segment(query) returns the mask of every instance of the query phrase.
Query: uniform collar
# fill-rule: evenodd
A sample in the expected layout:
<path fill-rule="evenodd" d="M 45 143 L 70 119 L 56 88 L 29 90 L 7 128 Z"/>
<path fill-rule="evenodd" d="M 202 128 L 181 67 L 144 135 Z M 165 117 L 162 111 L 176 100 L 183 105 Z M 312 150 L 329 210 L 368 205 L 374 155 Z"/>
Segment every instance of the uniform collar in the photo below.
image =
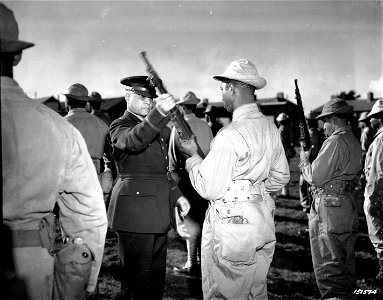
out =
<path fill-rule="evenodd" d="M 332 134 L 333 135 L 335 135 L 342 132 L 347 131 L 352 132 L 351 127 L 348 125 L 341 127 L 335 130 Z"/>

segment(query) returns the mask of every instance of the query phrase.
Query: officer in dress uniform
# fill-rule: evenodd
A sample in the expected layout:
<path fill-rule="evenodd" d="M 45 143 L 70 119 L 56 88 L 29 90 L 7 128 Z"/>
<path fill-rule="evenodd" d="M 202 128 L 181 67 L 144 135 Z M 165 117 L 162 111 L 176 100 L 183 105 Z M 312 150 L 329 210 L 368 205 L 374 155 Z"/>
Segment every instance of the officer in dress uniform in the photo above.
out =
<path fill-rule="evenodd" d="M 147 76 L 134 76 L 122 79 L 121 83 L 125 86 L 125 99 L 127 103 L 127 109 L 123 116 L 113 122 L 110 127 L 112 154 L 118 173 L 118 179 L 113 189 L 108 212 L 109 226 L 117 232 L 119 254 L 123 268 L 121 291 L 122 297 L 128 299 L 162 299 L 164 288 L 166 268 L 167 233 L 170 227 L 171 214 L 175 206 L 179 207 L 182 218 L 189 212 L 190 205 L 187 199 L 183 197 L 180 191 L 171 178 L 169 170 L 168 151 L 169 128 L 165 126 L 169 121 L 167 116 L 169 112 L 176 104 L 175 100 L 170 94 L 163 94 L 157 98 L 155 89 L 149 85 Z"/>

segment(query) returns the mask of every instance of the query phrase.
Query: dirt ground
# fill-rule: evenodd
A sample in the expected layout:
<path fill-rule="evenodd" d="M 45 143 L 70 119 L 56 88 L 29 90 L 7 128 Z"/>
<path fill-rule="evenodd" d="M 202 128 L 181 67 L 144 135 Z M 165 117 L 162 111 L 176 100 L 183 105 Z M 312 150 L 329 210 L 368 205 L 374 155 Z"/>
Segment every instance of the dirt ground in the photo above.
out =
<path fill-rule="evenodd" d="M 298 185 L 299 181 L 298 154 L 291 162 L 291 182 L 290 189 L 291 197 L 287 199 L 278 197 L 276 201 L 277 208 L 275 218 L 277 242 L 273 261 L 268 276 L 268 289 L 269 299 L 321 299 L 315 280 L 312 264 L 308 234 L 305 230 L 307 226 L 307 215 L 302 211 L 299 199 Z M 176 274 L 173 270 L 174 266 L 182 265 L 186 260 L 185 242 L 179 238 L 176 232 L 173 230 L 169 232 L 169 243 L 167 261 L 166 285 L 163 299 L 202 299 L 201 283 L 200 279 Z M 378 287 L 372 279 L 378 273 L 378 264 L 375 253 L 367 234 L 367 226 L 363 215 L 360 215 L 360 233 L 355 247 L 356 255 L 357 284 L 360 293 L 366 293 L 359 295 L 359 299 L 383 299 L 383 287 Z M 113 232 L 109 232 L 106 241 L 104 257 L 99 279 L 99 294 L 96 299 L 117 299 L 120 288 L 119 280 L 120 276 L 120 265 L 117 252 L 117 238 Z"/>

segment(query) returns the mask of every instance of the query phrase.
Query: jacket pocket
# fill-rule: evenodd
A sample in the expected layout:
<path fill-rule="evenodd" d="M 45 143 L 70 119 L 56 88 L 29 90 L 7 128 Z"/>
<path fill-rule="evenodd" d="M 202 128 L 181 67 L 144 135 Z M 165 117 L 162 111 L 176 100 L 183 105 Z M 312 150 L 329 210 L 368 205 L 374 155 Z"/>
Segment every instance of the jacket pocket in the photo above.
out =
<path fill-rule="evenodd" d="M 255 262 L 256 254 L 256 250 L 254 232 L 254 228 L 252 224 L 236 224 L 229 223 L 225 224 L 221 224 L 221 245 L 220 250 L 222 258 L 229 261 L 233 263 L 242 264 L 251 264 Z"/>

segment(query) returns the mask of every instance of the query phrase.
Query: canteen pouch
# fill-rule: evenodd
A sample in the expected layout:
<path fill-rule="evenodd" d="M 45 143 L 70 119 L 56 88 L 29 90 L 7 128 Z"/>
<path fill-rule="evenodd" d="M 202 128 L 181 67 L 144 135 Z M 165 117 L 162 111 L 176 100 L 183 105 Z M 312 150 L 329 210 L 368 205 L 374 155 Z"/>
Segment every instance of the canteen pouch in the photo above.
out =
<path fill-rule="evenodd" d="M 90 278 L 92 266 L 93 255 L 86 243 L 77 244 L 70 241 L 58 252 L 56 253 L 54 261 L 54 272 L 53 295 L 53 300 L 77 300 L 86 299 L 86 291 Z"/>

